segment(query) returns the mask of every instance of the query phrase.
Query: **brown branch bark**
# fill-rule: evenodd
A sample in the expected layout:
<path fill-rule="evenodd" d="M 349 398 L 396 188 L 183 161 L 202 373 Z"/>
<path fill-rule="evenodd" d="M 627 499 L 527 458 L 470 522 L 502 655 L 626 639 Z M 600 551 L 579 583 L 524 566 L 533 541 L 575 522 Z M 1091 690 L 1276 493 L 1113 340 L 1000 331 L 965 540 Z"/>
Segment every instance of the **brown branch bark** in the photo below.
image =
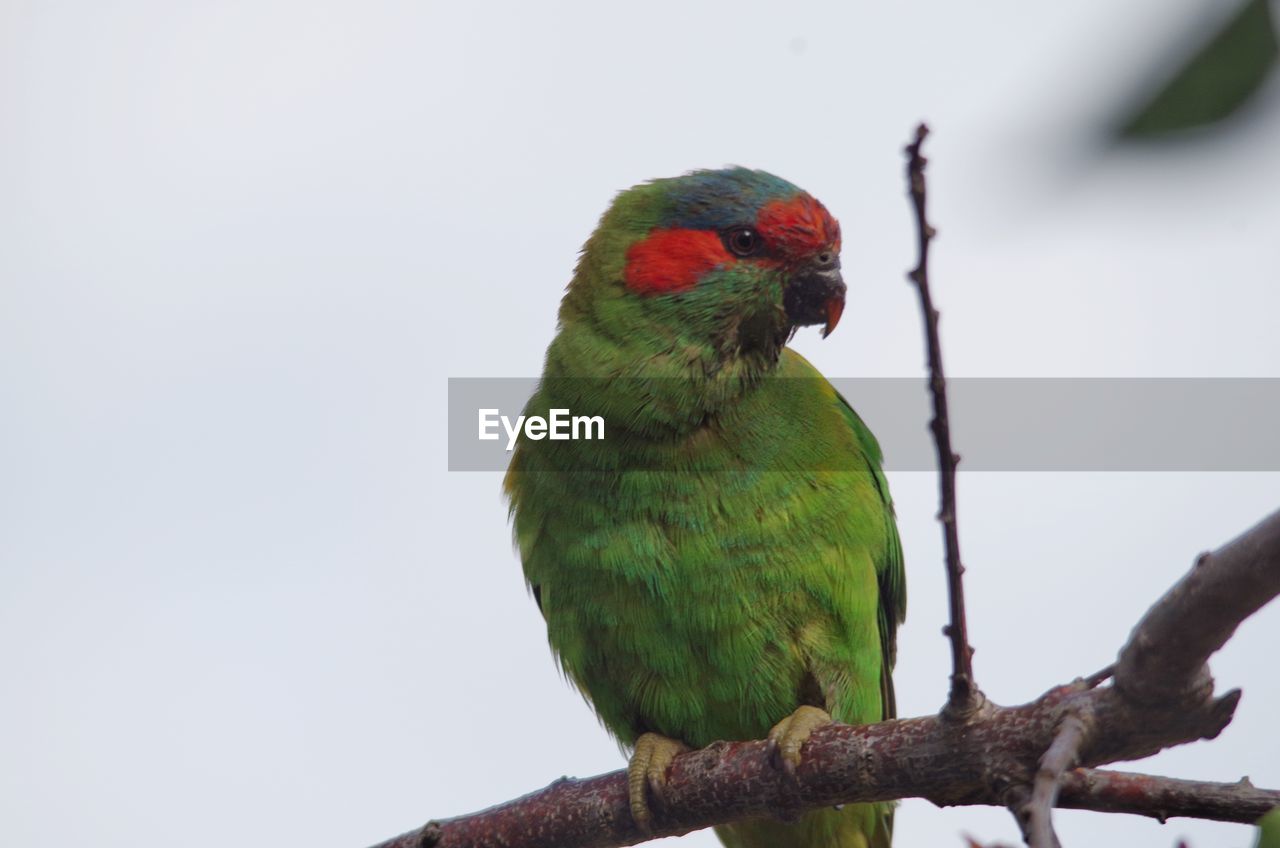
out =
<path fill-rule="evenodd" d="M 1185 817 L 1237 823 L 1253 823 L 1280 804 L 1280 791 L 1256 788 L 1247 778 L 1231 783 L 1185 780 L 1144 774 L 1097 769 L 1074 769 L 1063 776 L 1057 807 L 1101 812 L 1141 815 L 1163 822 L 1170 818 Z"/>
<path fill-rule="evenodd" d="M 1239 623 L 1280 593 L 1280 567 L 1263 554 L 1280 544 L 1280 522 L 1274 516 L 1214 552 L 1201 554 L 1190 573 L 1156 602 L 1135 628 L 1116 665 L 1114 685 L 1136 702 L 1164 702 L 1201 699 L 1214 686 L 1205 662 L 1229 640 Z M 1188 609 L 1201 609 L 1212 614 L 1188 616 Z"/>
<path fill-rule="evenodd" d="M 721 743 L 676 758 L 650 834 L 639 833 L 630 817 L 625 771 L 582 780 L 563 779 L 541 791 L 479 813 L 434 823 L 381 844 L 380 848 L 502 846 L 506 848 L 602 848 L 631 844 L 749 817 L 844 803 L 923 797 L 941 805 L 991 804 L 1010 807 L 1032 782 L 1044 752 L 1050 749 L 1066 716 L 1088 716 L 1090 727 L 1076 760 L 1083 768 L 1142 758 L 1170 746 L 1216 736 L 1232 717 L 1239 691 L 1216 697 L 1200 683 L 1202 662 L 1189 662 L 1183 651 L 1199 657 L 1206 646 L 1225 639 L 1243 619 L 1280 592 L 1280 584 L 1271 576 L 1280 571 L 1280 515 L 1279 511 L 1196 565 L 1137 626 L 1122 652 L 1116 686 L 1091 687 L 1085 680 L 1055 688 L 1029 704 L 1005 708 L 987 702 L 964 722 L 932 716 L 855 727 L 837 724 L 815 730 L 793 779 L 785 778 L 769 758 L 765 741 Z M 1075 807 L 1161 816 L 1194 815 L 1246 821 L 1277 794 L 1242 785 L 1205 784 L 1077 769 L 1063 776 L 1061 804 Z M 1197 685 L 1169 678 L 1162 662 L 1185 671 Z M 1177 693 L 1175 700 L 1160 701 L 1145 696 L 1152 690 Z M 1196 635 L 1164 642 L 1165 634 L 1183 631 Z"/>
<path fill-rule="evenodd" d="M 907 274 L 917 288 L 924 324 L 933 411 L 931 427 L 939 463 L 940 508 L 938 517 L 943 529 L 950 619 L 945 631 L 951 643 L 952 655 L 951 685 L 944 713 L 947 717 L 962 720 L 980 708 L 983 697 L 976 684 L 972 668 L 973 648 L 969 645 L 963 588 L 963 566 L 960 553 L 956 498 L 956 472 L 960 457 L 953 451 L 950 434 L 948 401 L 938 325 L 940 314 L 933 304 L 928 271 L 929 249 L 937 230 L 927 220 L 927 184 L 925 176 L 926 159 L 920 151 L 929 131 L 923 122 L 917 127 L 914 140 L 906 149 L 908 186 L 916 223 L 918 256 L 916 267 Z"/>

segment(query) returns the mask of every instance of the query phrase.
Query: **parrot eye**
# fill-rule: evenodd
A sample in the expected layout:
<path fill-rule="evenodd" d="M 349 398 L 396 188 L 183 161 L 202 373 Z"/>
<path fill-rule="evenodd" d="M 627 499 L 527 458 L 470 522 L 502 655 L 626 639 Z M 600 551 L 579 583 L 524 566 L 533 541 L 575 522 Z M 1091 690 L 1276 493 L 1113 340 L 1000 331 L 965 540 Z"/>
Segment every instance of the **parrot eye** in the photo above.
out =
<path fill-rule="evenodd" d="M 749 227 L 735 227 L 725 232 L 723 237 L 726 248 L 733 254 L 739 257 L 746 257 L 758 254 L 763 246 L 763 240 L 757 231 Z"/>

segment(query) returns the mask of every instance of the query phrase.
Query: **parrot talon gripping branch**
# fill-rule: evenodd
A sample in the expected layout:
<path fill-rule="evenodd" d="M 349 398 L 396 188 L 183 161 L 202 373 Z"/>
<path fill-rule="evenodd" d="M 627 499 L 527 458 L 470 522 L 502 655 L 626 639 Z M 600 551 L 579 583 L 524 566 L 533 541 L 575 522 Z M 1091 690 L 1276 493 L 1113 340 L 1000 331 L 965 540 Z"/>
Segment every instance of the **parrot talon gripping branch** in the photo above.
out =
<path fill-rule="evenodd" d="M 561 778 L 542 790 L 473 814 L 438 820 L 379 844 L 385 848 L 610 848 L 714 826 L 727 848 L 888 848 L 896 799 L 925 798 L 939 805 L 995 805 L 1013 811 L 1031 848 L 1057 846 L 1050 813 L 1053 807 L 1252 823 L 1280 803 L 1280 792 L 1238 783 L 1209 783 L 1099 769 L 1219 734 L 1231 720 L 1241 692 L 1216 693 L 1206 662 L 1248 617 L 1280 593 L 1280 511 L 1205 556 L 1139 620 L 1113 667 L 1049 690 L 1028 703 L 1007 708 L 985 699 L 974 681 L 963 601 L 952 451 L 936 311 L 928 287 L 928 249 L 935 232 L 926 215 L 922 124 L 906 151 L 920 257 L 909 277 L 917 286 L 925 326 L 950 606 L 951 684 L 939 715 L 897 719 L 891 677 L 896 629 L 906 613 L 902 555 L 877 442 L 843 397 L 786 344 L 801 326 L 834 330 L 844 310 L 840 225 L 815 198 L 773 175 L 736 167 L 647 183 L 619 194 L 588 242 L 561 307 L 559 331 L 548 352 L 542 384 L 525 410 L 526 419 L 555 409 L 600 409 L 610 422 L 609 441 L 518 439 L 506 481 L 524 572 L 558 660 L 616 738 L 635 750 L 629 769 L 585 779 Z"/>

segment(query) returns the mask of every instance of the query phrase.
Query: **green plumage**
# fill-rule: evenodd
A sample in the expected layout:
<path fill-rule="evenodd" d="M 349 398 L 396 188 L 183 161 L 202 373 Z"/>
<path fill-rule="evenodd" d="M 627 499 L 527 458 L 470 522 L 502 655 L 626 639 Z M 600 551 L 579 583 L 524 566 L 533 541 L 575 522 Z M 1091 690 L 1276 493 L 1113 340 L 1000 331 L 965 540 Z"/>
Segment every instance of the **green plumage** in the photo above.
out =
<path fill-rule="evenodd" d="M 803 703 L 824 708 L 838 721 L 867 724 L 895 714 L 890 676 L 896 628 L 904 613 L 902 557 L 877 443 L 851 408 L 804 358 L 781 345 L 793 329 L 781 304 L 789 269 L 736 261 L 710 271 L 688 292 L 641 296 L 624 285 L 628 247 L 680 215 L 682 178 L 648 184 L 620 196 L 589 243 L 561 309 L 559 333 L 548 351 L 542 383 L 525 413 L 545 415 L 554 407 L 606 418 L 604 441 L 520 440 L 506 482 L 526 578 L 547 622 L 549 641 L 563 669 L 623 745 L 651 731 L 699 748 L 719 739 L 756 739 Z M 807 814 L 797 823 L 754 821 L 717 829 L 732 848 L 888 845 L 891 814 L 887 805 L 863 805 Z M 736 193 L 727 200 L 706 195 L 751 223 L 761 200 Z"/>

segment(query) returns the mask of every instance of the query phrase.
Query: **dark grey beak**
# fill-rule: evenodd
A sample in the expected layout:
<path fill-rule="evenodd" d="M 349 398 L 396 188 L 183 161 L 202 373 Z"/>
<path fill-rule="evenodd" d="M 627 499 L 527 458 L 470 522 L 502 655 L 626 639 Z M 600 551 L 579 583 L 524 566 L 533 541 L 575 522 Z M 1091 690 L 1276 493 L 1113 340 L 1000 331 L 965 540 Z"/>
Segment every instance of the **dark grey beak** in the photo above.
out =
<path fill-rule="evenodd" d="M 843 311 L 847 289 L 840 272 L 839 258 L 834 251 L 824 251 L 797 272 L 784 292 L 784 306 L 787 316 L 795 327 L 824 324 L 823 338 L 827 336 L 836 328 Z"/>

